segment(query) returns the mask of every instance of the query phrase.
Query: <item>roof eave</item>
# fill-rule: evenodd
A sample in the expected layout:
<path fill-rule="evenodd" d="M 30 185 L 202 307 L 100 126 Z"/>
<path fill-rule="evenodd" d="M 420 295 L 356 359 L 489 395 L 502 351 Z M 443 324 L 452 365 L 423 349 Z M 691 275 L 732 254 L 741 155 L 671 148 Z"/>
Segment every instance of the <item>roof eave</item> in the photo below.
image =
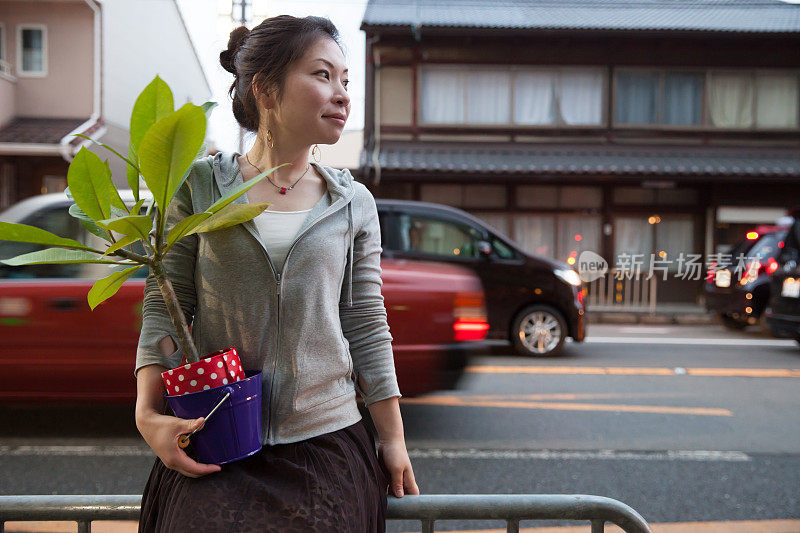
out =
<path fill-rule="evenodd" d="M 633 28 L 576 28 L 554 27 L 547 28 L 472 26 L 434 25 L 422 25 L 416 28 L 421 36 L 479 36 L 483 35 L 498 36 L 523 36 L 534 35 L 596 37 L 600 36 L 651 37 L 716 37 L 725 36 L 767 38 L 793 38 L 800 39 L 800 31 L 785 32 L 769 31 L 716 30 L 670 29 L 649 28 L 645 29 Z M 413 39 L 414 27 L 410 24 L 372 24 L 362 23 L 359 29 L 370 35 L 406 35 Z"/>

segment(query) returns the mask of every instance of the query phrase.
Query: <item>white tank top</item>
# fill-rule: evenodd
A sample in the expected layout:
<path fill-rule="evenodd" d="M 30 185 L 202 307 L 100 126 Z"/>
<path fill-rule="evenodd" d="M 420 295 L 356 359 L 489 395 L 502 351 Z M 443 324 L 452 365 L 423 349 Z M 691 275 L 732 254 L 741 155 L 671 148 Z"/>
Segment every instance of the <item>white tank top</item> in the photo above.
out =
<path fill-rule="evenodd" d="M 275 267 L 278 272 L 282 272 L 287 254 L 299 231 L 311 209 L 296 211 L 274 211 L 267 209 L 253 219 L 264 242 Z"/>

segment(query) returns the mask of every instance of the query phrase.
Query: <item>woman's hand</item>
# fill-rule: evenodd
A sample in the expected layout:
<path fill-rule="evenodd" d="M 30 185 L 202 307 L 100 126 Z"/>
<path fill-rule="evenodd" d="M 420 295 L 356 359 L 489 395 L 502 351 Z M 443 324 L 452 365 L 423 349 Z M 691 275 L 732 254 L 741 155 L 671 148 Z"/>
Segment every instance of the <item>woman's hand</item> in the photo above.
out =
<path fill-rule="evenodd" d="M 168 468 L 175 470 L 188 477 L 197 478 L 222 470 L 220 465 L 198 463 L 186 454 L 184 450 L 178 446 L 178 440 L 182 435 L 190 433 L 202 424 L 203 419 L 183 419 L 176 417 L 152 412 L 145 415 L 137 416 L 136 421 L 137 427 L 147 443 Z"/>
<path fill-rule="evenodd" d="M 378 457 L 384 464 L 391 477 L 390 482 L 391 491 L 396 497 L 401 498 L 404 493 L 415 495 L 419 495 L 419 489 L 416 483 L 413 471 L 404 440 L 399 438 L 398 440 L 380 441 L 378 447 Z"/>

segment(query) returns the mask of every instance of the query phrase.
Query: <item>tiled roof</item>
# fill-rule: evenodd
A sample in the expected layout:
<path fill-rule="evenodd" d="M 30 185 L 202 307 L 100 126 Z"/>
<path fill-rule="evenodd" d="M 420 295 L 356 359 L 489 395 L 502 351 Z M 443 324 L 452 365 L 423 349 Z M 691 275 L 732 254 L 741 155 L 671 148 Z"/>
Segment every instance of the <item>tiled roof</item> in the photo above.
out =
<path fill-rule="evenodd" d="M 482 0 L 368 0 L 361 28 L 390 26 L 449 27 L 561 30 L 568 29 L 618 31 L 692 31 L 717 32 L 800 33 L 800 5 L 774 0 Z"/>
<path fill-rule="evenodd" d="M 447 175 L 493 174 L 508 176 L 562 176 L 651 177 L 722 178 L 731 177 L 800 178 L 800 153 L 799 149 L 675 146 L 635 146 L 621 145 L 490 143 L 414 142 L 383 141 L 381 145 L 379 160 L 382 172 L 417 173 Z M 372 165 L 362 152 L 362 163 Z"/>
<path fill-rule="evenodd" d="M 17 117 L 0 130 L 0 143 L 25 143 L 48 144 L 58 144 L 62 138 L 89 118 L 41 118 Z"/>

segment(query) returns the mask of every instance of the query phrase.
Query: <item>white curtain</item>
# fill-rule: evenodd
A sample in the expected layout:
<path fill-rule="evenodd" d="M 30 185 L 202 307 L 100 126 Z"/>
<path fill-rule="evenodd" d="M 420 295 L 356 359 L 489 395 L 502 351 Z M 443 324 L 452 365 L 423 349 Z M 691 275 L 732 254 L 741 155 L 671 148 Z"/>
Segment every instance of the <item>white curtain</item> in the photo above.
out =
<path fill-rule="evenodd" d="M 753 86 L 750 74 L 724 73 L 711 72 L 709 76 L 709 107 L 712 124 L 719 127 L 748 127 L 752 125 L 753 119 L 752 106 Z"/>
<path fill-rule="evenodd" d="M 513 221 L 514 233 L 513 238 L 520 246 L 524 250 L 529 253 L 555 259 L 555 217 L 551 216 L 523 215 L 515 216 Z"/>
<path fill-rule="evenodd" d="M 467 97 L 467 114 L 466 122 L 471 123 L 510 123 L 510 72 L 497 69 L 486 69 L 484 70 L 473 70 L 469 72 L 468 82 L 466 83 Z"/>
<path fill-rule="evenodd" d="M 43 37 L 42 30 L 34 29 L 22 29 L 22 69 L 25 71 L 39 71 L 43 70 Z"/>
<path fill-rule="evenodd" d="M 600 217 L 590 216 L 561 215 L 558 220 L 558 242 L 556 258 L 562 261 L 567 261 L 571 254 L 575 252 L 574 256 L 577 264 L 577 260 L 583 251 L 591 251 L 601 255 L 600 243 L 601 223 Z"/>
<path fill-rule="evenodd" d="M 798 127 L 798 74 L 781 74 L 759 73 L 756 78 L 757 101 L 756 125 L 761 128 L 788 127 Z"/>
<path fill-rule="evenodd" d="M 514 81 L 514 123 L 521 124 L 555 124 L 554 94 L 554 73 L 549 71 L 522 71 L 515 74 Z"/>
<path fill-rule="evenodd" d="M 701 73 L 667 73 L 664 82 L 664 99 L 662 105 L 662 123 L 669 125 L 699 125 L 702 121 L 702 98 L 703 78 Z"/>
<path fill-rule="evenodd" d="M 603 72 L 598 70 L 577 71 L 565 70 L 560 73 L 559 94 L 560 113 L 565 124 L 581 124 L 592 125 L 601 123 L 602 117 Z"/>
<path fill-rule="evenodd" d="M 424 66 L 422 70 L 422 122 L 435 123 L 464 123 L 464 84 L 462 71 L 452 68 Z"/>
<path fill-rule="evenodd" d="M 635 269 L 638 264 L 641 273 L 650 267 L 650 255 L 653 251 L 652 229 L 647 219 L 640 217 L 617 217 L 614 223 L 614 257 L 609 262 L 610 266 L 619 264 L 627 269 Z M 629 254 L 625 259 L 620 260 L 620 254 Z M 644 254 L 635 258 L 631 257 L 636 254 Z"/>
<path fill-rule="evenodd" d="M 619 72 L 617 76 L 615 105 L 616 109 L 615 119 L 618 124 L 654 124 L 657 120 L 657 105 L 658 75 L 651 73 L 629 72 Z"/>
<path fill-rule="evenodd" d="M 669 271 L 676 271 L 680 265 L 678 261 L 682 253 L 684 260 L 682 270 L 687 272 L 686 262 L 690 259 L 688 255 L 695 253 L 694 248 L 694 224 L 691 218 L 684 218 L 682 219 L 669 219 L 663 220 L 656 225 L 656 253 L 663 251 L 666 253 L 666 262 L 660 266 L 667 266 Z M 694 271 L 689 273 L 694 276 Z"/>

